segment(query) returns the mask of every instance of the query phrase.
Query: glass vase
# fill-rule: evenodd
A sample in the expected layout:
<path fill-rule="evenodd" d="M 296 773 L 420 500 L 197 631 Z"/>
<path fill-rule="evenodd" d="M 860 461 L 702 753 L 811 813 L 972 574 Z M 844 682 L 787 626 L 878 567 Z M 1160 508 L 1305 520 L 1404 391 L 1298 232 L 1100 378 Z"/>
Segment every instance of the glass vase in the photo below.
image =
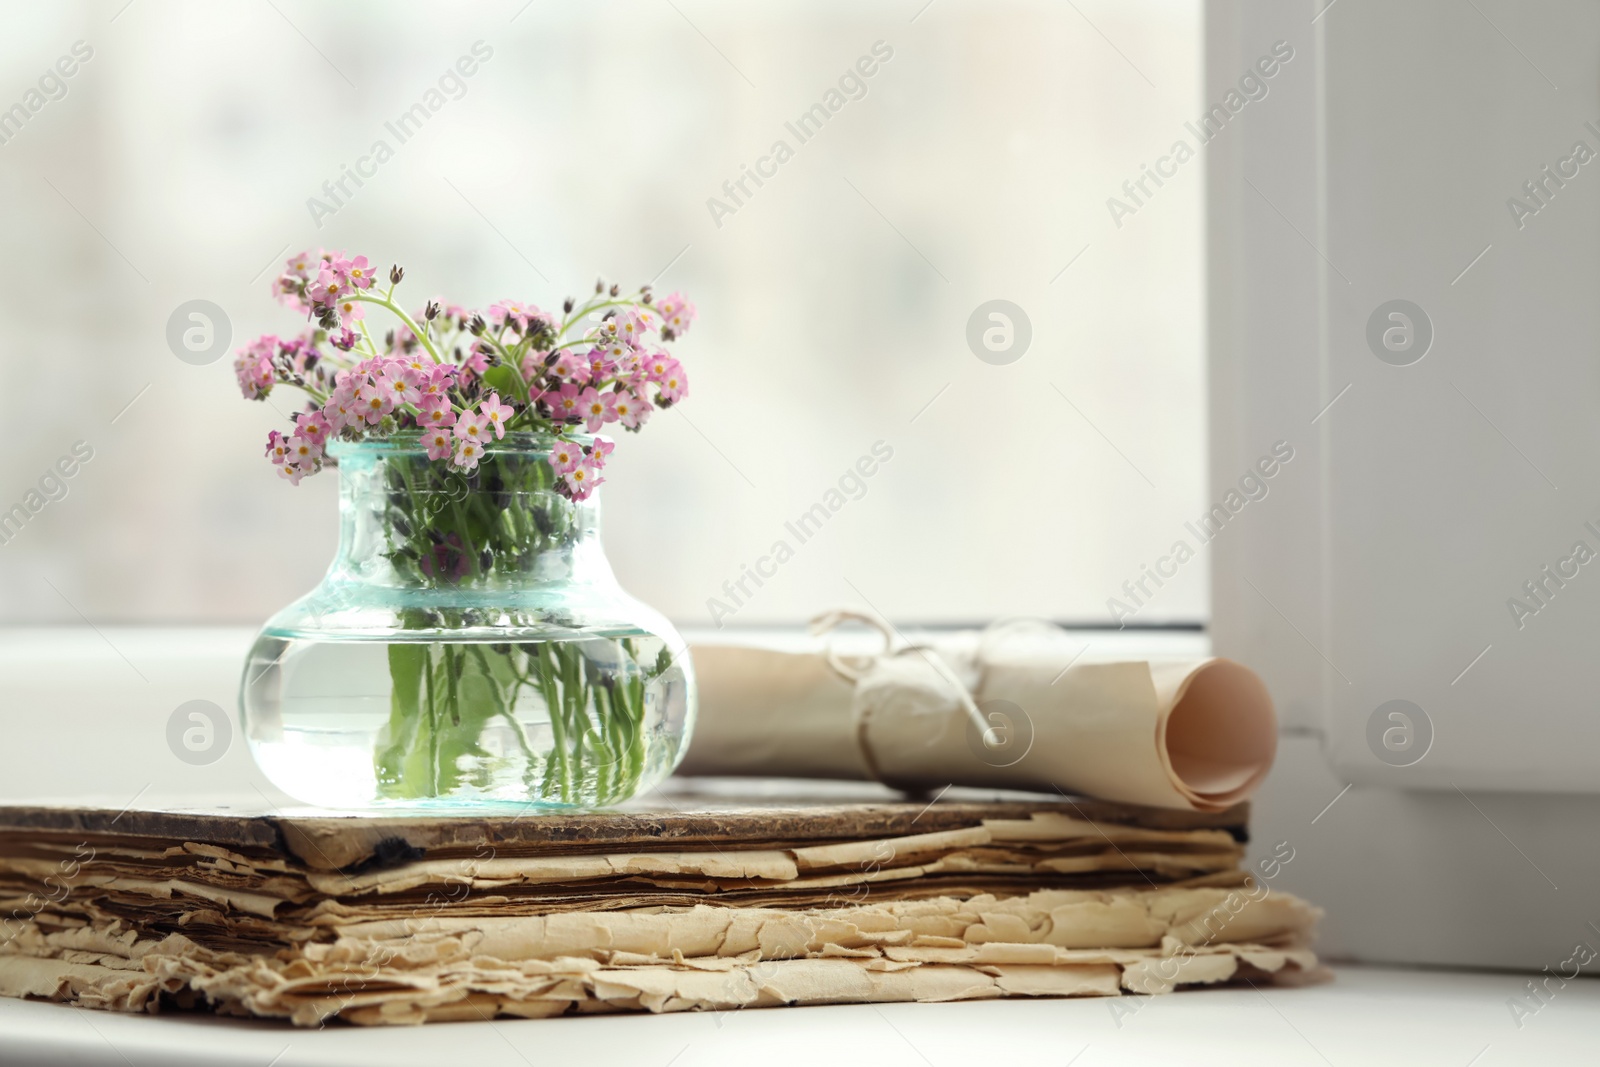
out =
<path fill-rule="evenodd" d="M 695 714 L 695 682 L 684 642 L 665 618 L 620 589 L 601 547 L 597 496 L 578 503 L 558 493 L 548 437 L 511 434 L 489 446 L 476 471 L 464 472 L 428 458 L 416 437 L 330 443 L 328 452 L 341 477 L 339 553 L 318 588 L 269 619 L 252 648 L 241 683 L 242 724 L 254 757 L 271 782 L 298 800 L 333 808 L 470 808 L 505 804 L 595 808 L 625 800 L 667 777 L 683 756 Z"/>

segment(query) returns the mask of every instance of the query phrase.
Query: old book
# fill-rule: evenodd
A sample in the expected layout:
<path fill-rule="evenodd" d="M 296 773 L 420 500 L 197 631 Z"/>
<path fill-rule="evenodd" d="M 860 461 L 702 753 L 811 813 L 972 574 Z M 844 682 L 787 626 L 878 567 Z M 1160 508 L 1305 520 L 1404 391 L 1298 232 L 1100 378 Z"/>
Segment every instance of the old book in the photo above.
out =
<path fill-rule="evenodd" d="M 1241 870 L 1244 806 L 1214 814 L 1070 800 L 983 799 L 954 791 L 935 802 L 844 802 L 811 796 L 746 800 L 681 793 L 619 812 L 458 818 L 0 807 L 0 956 L 0 992 L 129 1011 L 178 1005 L 316 1024 L 331 1016 L 368 1024 L 599 1011 L 712 1009 L 837 1002 L 1145 993 L 1248 977 L 1285 982 L 1317 973 L 1309 944 L 1317 909 L 1261 884 Z"/>

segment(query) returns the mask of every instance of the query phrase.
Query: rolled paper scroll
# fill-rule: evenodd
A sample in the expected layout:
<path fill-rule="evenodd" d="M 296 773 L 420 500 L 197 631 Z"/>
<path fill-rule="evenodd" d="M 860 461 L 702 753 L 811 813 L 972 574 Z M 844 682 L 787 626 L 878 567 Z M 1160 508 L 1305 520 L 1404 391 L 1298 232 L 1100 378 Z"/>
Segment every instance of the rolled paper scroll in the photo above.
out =
<path fill-rule="evenodd" d="M 747 647 L 704 645 L 692 647 L 699 692 L 698 722 L 679 774 L 880 780 L 899 789 L 928 792 L 949 785 L 1030 790 L 1161 807 L 1213 812 L 1227 809 L 1251 795 L 1269 771 L 1276 749 L 1276 716 L 1267 688 L 1253 671 L 1228 659 L 1099 662 L 1075 659 L 1069 641 L 1040 641 L 1034 633 L 963 634 L 853 662 L 826 652 L 798 653 Z"/>

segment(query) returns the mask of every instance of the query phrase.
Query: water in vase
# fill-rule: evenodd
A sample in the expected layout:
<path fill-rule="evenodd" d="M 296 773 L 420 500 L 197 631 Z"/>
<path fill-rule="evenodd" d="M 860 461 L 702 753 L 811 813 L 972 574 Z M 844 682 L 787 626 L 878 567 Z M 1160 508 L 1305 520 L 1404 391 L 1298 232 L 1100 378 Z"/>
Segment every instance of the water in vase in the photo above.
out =
<path fill-rule="evenodd" d="M 251 710 L 248 739 L 259 764 L 274 783 L 297 799 L 330 807 L 457 807 L 463 802 L 595 807 L 625 799 L 665 777 L 677 762 L 688 702 L 687 674 L 662 638 L 643 630 L 516 641 L 501 633 L 474 640 L 469 634 L 396 634 L 379 637 L 268 628 L 256 642 L 243 681 L 243 701 Z"/>

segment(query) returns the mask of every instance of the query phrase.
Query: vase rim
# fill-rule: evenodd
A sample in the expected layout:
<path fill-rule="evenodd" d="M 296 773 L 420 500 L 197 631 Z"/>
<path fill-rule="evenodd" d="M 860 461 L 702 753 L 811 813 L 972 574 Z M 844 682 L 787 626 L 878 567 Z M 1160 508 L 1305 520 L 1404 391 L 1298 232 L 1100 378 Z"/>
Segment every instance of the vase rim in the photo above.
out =
<path fill-rule="evenodd" d="M 330 440 L 326 449 L 330 455 L 422 455 L 426 453 L 421 431 L 401 431 L 382 438 L 366 438 L 354 441 L 339 439 Z M 484 443 L 485 453 L 506 452 L 520 454 L 537 454 L 548 453 L 559 439 L 573 442 L 586 447 L 592 444 L 596 437 L 587 434 L 569 433 L 558 436 L 551 433 L 520 431 L 506 433 L 502 439 L 491 438 Z"/>

